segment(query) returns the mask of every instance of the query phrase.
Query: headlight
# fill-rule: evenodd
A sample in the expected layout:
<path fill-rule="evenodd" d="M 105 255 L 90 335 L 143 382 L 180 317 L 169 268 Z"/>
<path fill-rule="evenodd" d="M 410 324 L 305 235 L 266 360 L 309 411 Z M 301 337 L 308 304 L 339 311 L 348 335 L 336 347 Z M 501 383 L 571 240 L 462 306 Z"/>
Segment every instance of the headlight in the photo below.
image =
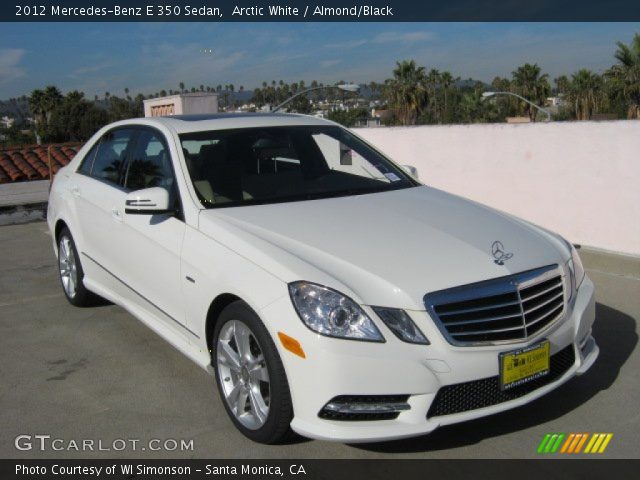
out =
<path fill-rule="evenodd" d="M 372 307 L 376 313 L 390 330 L 401 340 L 408 343 L 427 345 L 431 344 L 426 337 L 415 324 L 409 316 L 404 310 L 378 307 Z"/>
<path fill-rule="evenodd" d="M 577 291 L 585 277 L 585 273 L 583 265 L 577 251 L 573 245 L 565 240 L 565 242 L 570 251 L 571 258 L 566 265 L 569 271 L 570 281 L 569 300 L 573 299 L 573 294 Z"/>
<path fill-rule="evenodd" d="M 312 330 L 323 335 L 340 338 L 379 342 L 384 342 L 384 338 L 373 322 L 361 308 L 350 298 L 332 289 L 321 285 L 301 281 L 289 284 L 289 291 L 293 305 L 304 324 Z"/>
<path fill-rule="evenodd" d="M 576 291 L 580 287 L 583 280 L 585 276 L 585 271 L 579 255 L 576 249 L 572 245 L 572 258 L 574 270 L 574 276 L 576 283 Z"/>

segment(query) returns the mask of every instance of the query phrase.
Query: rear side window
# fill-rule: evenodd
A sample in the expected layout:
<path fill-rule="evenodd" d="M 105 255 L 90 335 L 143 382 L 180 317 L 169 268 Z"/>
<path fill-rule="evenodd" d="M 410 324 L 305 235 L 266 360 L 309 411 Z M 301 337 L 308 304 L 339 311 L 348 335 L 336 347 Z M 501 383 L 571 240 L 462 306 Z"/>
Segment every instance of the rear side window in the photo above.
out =
<path fill-rule="evenodd" d="M 78 170 L 78 172 L 83 174 L 90 175 L 96 153 L 98 149 L 100 144 L 100 140 L 99 139 L 85 156 Z"/>
<path fill-rule="evenodd" d="M 107 133 L 101 140 L 94 158 L 91 170 L 91 176 L 114 184 L 120 184 L 124 165 L 130 142 L 133 136 L 134 129 L 118 129 Z"/>

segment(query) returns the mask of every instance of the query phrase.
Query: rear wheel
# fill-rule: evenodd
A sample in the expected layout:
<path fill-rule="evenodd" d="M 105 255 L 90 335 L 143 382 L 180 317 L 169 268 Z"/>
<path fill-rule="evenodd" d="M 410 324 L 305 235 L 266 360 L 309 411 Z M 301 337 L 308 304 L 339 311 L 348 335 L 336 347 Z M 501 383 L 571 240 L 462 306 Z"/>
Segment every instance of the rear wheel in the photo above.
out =
<path fill-rule="evenodd" d="M 236 427 L 247 437 L 257 442 L 271 444 L 284 440 L 290 432 L 289 426 L 293 416 L 288 384 L 282 363 L 271 337 L 256 313 L 243 302 L 235 302 L 224 309 L 217 322 L 213 340 L 216 378 L 219 392 L 227 412 Z"/>
<path fill-rule="evenodd" d="M 83 307 L 96 305 L 100 298 L 85 288 L 83 283 L 84 273 L 74 241 L 69 230 L 65 227 L 60 233 L 58 239 L 58 258 L 59 276 L 63 290 L 68 301 L 75 306 Z"/>

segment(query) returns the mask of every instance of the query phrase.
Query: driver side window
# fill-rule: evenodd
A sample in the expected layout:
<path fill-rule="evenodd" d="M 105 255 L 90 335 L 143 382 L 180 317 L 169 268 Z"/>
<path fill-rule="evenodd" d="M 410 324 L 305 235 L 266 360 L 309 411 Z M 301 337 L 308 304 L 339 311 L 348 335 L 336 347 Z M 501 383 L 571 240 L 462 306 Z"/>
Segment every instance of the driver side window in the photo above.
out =
<path fill-rule="evenodd" d="M 125 178 L 125 188 L 129 190 L 137 190 L 154 187 L 163 187 L 173 194 L 175 179 L 172 168 L 170 154 L 167 148 L 164 140 L 161 134 L 155 131 L 142 128 L 139 132 L 136 143 L 130 158 Z"/>

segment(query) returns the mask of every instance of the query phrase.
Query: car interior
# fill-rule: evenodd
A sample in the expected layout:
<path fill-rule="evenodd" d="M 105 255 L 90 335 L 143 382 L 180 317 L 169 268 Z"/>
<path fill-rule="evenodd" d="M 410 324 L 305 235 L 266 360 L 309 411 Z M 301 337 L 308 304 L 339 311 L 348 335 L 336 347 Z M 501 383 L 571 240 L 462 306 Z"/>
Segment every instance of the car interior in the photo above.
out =
<path fill-rule="evenodd" d="M 370 164 L 368 170 L 360 168 L 353 173 L 335 168 L 335 164 L 351 165 L 344 152 L 351 151 L 341 143 L 340 153 L 337 148 L 339 142 L 334 139 L 338 160 L 330 159 L 327 153 L 310 132 L 293 130 L 280 132 L 246 129 L 227 134 L 211 135 L 200 142 L 183 142 L 183 153 L 196 192 L 204 206 L 233 202 L 233 203 L 301 196 L 334 191 L 363 189 L 387 185 L 391 182 Z"/>

